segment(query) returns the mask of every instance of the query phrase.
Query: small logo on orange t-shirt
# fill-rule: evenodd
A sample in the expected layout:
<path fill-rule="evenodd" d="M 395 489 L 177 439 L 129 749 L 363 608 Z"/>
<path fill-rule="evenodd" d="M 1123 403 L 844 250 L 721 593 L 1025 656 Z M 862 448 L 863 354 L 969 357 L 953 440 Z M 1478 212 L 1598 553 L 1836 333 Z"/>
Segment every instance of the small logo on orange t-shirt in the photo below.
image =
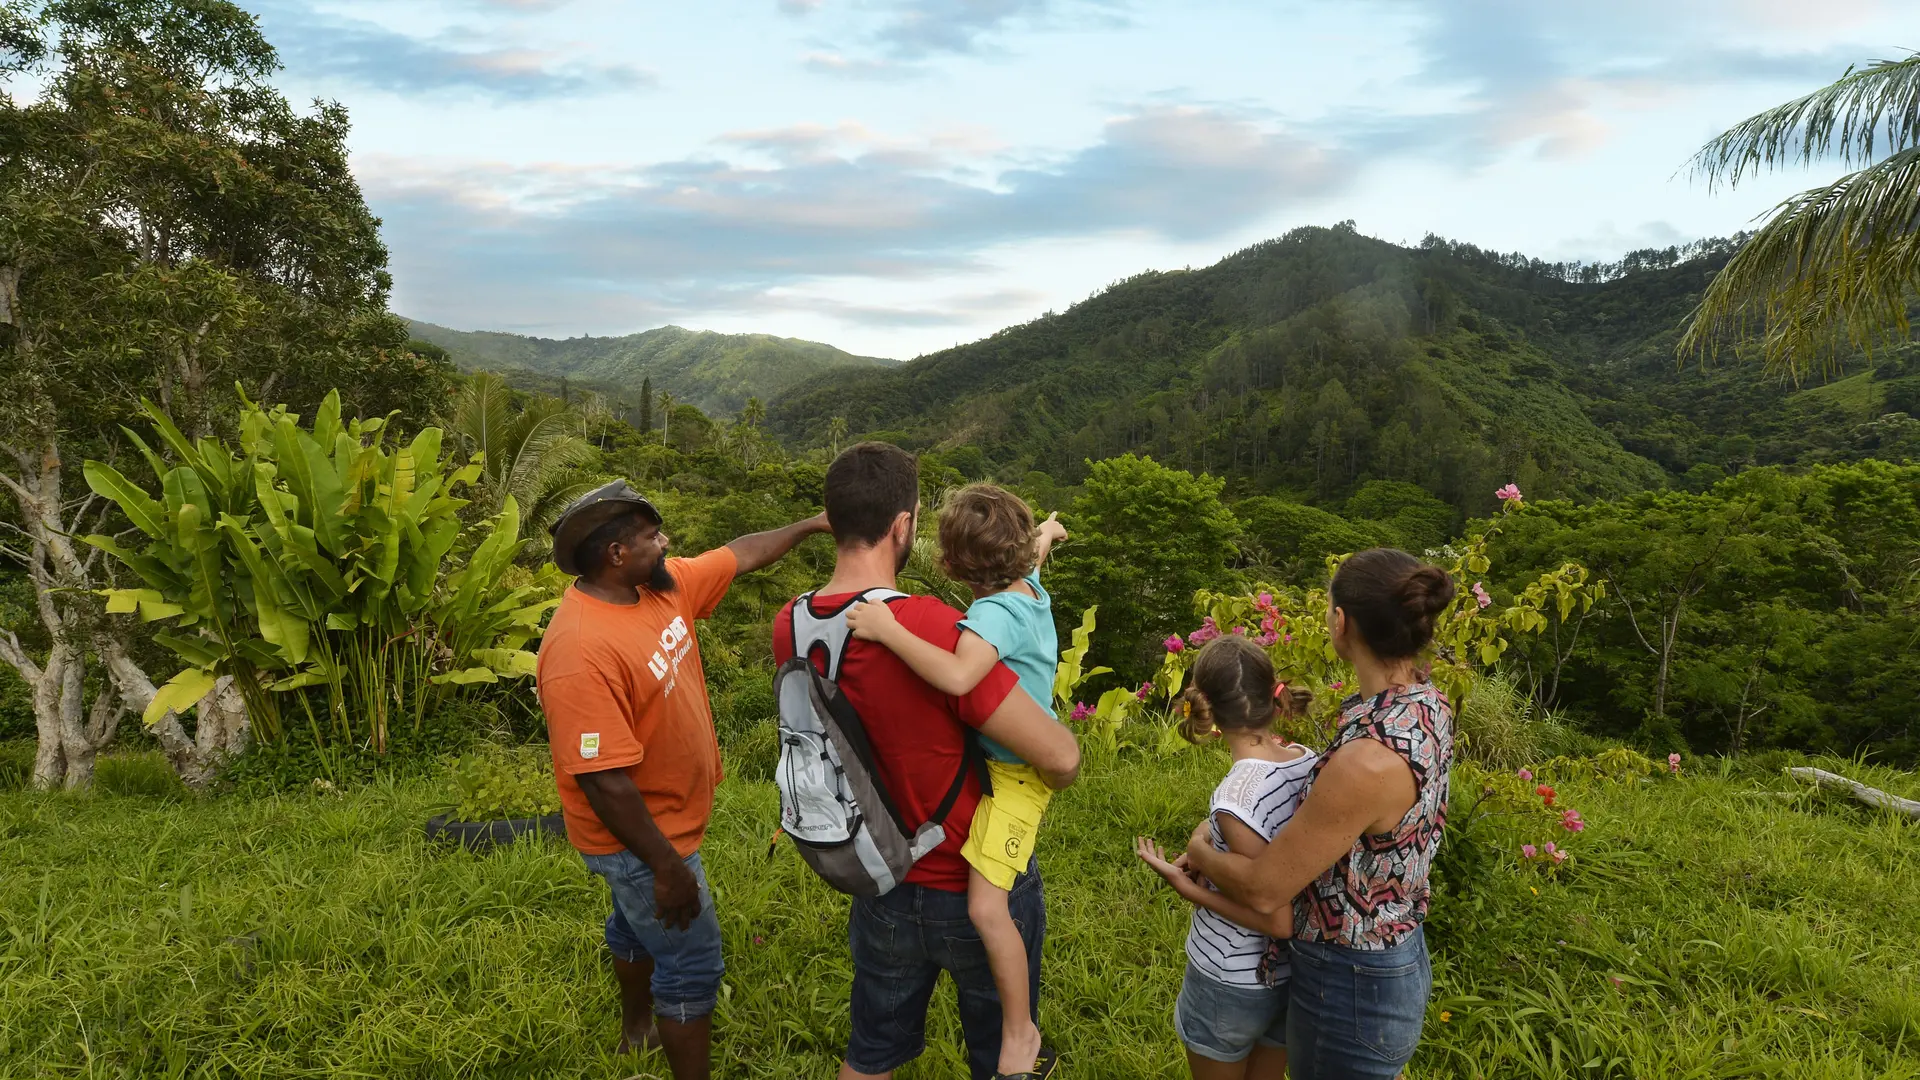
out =
<path fill-rule="evenodd" d="M 600 751 L 600 735 L 596 732 L 582 733 L 580 737 L 580 756 L 584 759 L 591 759 L 597 757 Z"/>

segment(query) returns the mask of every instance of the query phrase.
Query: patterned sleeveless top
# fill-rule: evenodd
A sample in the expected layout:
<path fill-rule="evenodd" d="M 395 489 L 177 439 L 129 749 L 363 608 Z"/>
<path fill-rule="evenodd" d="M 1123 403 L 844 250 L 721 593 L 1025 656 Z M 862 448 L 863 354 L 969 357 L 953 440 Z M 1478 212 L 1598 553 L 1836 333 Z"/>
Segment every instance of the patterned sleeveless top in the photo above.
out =
<path fill-rule="evenodd" d="M 1401 755 L 1410 765 L 1416 784 L 1416 800 L 1393 832 L 1361 835 L 1347 854 L 1300 893 L 1295 902 L 1296 938 L 1364 950 L 1383 950 L 1394 946 L 1423 923 L 1430 901 L 1429 872 L 1442 835 L 1453 751 L 1453 715 L 1447 697 L 1428 682 L 1408 687 L 1394 687 L 1369 700 L 1354 694 L 1343 703 L 1335 737 L 1314 768 L 1315 779 L 1337 749 L 1358 738 L 1373 738 Z"/>

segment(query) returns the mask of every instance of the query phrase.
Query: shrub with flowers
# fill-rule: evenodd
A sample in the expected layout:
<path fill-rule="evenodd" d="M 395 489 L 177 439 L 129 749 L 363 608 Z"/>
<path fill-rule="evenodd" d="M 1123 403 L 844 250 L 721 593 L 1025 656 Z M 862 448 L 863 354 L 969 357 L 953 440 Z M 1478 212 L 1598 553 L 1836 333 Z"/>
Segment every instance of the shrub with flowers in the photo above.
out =
<path fill-rule="evenodd" d="M 1586 568 L 1571 562 L 1544 574 L 1503 603 L 1488 591 L 1484 580 L 1490 568 L 1488 544 L 1500 532 L 1502 518 L 1521 509 L 1523 502 L 1516 486 L 1509 484 L 1496 492 L 1502 503 L 1500 515 L 1457 544 L 1427 552 L 1456 582 L 1456 598 L 1436 619 L 1435 646 L 1428 660 L 1432 679 L 1449 697 L 1457 713 L 1474 688 L 1478 671 L 1496 665 L 1515 637 L 1545 631 L 1551 609 L 1563 619 L 1605 597 L 1604 582 L 1592 579 Z M 1201 592 L 1194 598 L 1201 625 L 1187 635 L 1167 638 L 1162 666 L 1152 685 L 1169 700 L 1179 693 L 1199 647 L 1224 634 L 1244 634 L 1268 652 L 1280 680 L 1316 691 L 1315 730 L 1301 735 L 1323 734 L 1333 718 L 1334 696 L 1352 680 L 1351 668 L 1334 652 L 1326 626 L 1327 589 L 1259 585 L 1248 594 Z M 1334 555 L 1327 558 L 1329 580 L 1344 556 Z"/>

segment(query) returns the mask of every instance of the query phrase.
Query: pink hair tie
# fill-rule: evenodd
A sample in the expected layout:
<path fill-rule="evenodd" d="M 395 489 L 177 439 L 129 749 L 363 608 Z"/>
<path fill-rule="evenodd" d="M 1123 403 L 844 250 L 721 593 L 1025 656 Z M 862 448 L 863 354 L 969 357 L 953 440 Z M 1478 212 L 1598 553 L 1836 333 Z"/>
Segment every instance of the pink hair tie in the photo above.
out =
<path fill-rule="evenodd" d="M 1278 701 L 1287 691 L 1287 684 L 1283 682 L 1278 682 L 1273 692 L 1273 698 Z"/>

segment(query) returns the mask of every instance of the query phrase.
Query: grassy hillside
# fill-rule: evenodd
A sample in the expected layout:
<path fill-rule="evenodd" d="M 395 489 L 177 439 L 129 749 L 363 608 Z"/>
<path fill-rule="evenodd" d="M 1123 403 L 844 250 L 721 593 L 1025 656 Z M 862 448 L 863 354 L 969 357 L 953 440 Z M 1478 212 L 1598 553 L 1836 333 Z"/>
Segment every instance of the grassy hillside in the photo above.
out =
<path fill-rule="evenodd" d="M 770 405 L 770 425 L 798 443 L 818 442 L 832 416 L 845 416 L 850 428 L 933 449 L 979 448 L 985 472 L 1015 481 L 1036 470 L 1059 482 L 1078 482 L 1086 461 L 1132 451 L 1229 478 L 1232 496 L 1272 491 L 1330 504 L 1373 478 L 1416 482 L 1470 514 L 1490 509 L 1492 489 L 1510 480 L 1542 496 L 1605 497 L 1650 487 L 1687 486 L 1754 464 L 1898 455 L 1900 432 L 1873 425 L 1909 395 L 1920 374 L 1897 355 L 1852 378 L 1884 389 L 1835 395 L 1781 384 L 1729 359 L 1681 366 L 1672 344 L 1699 291 L 1725 256 L 1725 245 L 1702 245 L 1694 252 L 1637 253 L 1614 280 L 1580 282 L 1578 268 L 1540 264 L 1436 240 L 1405 249 L 1338 227 L 1301 229 L 1198 270 L 1137 275 L 1065 311 L 888 369 L 843 369 L 789 391 Z"/>
<path fill-rule="evenodd" d="M 769 398 L 837 368 L 881 368 L 893 365 L 891 360 L 854 355 L 825 344 L 761 334 L 723 334 L 668 326 L 624 337 L 551 339 L 496 332 L 466 332 L 410 320 L 412 335 L 445 348 L 462 370 L 524 371 L 569 380 L 618 396 L 623 392 L 637 395 L 644 378 L 651 377 L 654 386 L 713 415 L 737 413 L 748 397 Z"/>
<path fill-rule="evenodd" d="M 441 791 L 424 781 L 372 786 L 349 794 L 175 802 L 152 797 L 0 794 L 0 1071 L 12 1075 L 293 1077 L 665 1076 L 663 1059 L 614 1059 L 617 1005 L 600 943 L 605 891 L 561 843 L 527 844 L 484 856 L 431 848 L 418 830 Z M 1764 1076 L 1816 1080 L 1920 1078 L 1920 966 L 1911 947 L 1911 898 L 1920 887 L 1912 827 L 1818 794 L 1773 795 L 1789 785 L 1771 769 L 1745 772 L 1698 763 L 1710 772 L 1658 783 L 1564 782 L 1559 793 L 1590 822 L 1575 860 L 1556 877 L 1524 867 L 1496 834 L 1485 876 L 1439 898 L 1430 923 L 1436 986 L 1411 1078 Z M 1042 1024 L 1064 1052 L 1064 1075 L 1115 1080 L 1184 1075 L 1172 1021 L 1187 911 L 1129 852 L 1136 832 L 1182 843 L 1226 761 L 1210 751 L 1097 764 L 1055 801 L 1040 852 L 1050 904 Z M 734 779 L 724 784 L 705 851 L 722 920 L 728 972 L 716 1024 L 718 1076 L 830 1076 L 847 1034 L 844 900 L 821 885 L 790 850 L 766 851 L 778 804 L 772 784 Z M 962 1075 L 949 987 L 936 995 L 926 1057 L 901 1072 L 902 1080 Z M 1840 765 L 1914 796 L 1913 777 Z"/>

